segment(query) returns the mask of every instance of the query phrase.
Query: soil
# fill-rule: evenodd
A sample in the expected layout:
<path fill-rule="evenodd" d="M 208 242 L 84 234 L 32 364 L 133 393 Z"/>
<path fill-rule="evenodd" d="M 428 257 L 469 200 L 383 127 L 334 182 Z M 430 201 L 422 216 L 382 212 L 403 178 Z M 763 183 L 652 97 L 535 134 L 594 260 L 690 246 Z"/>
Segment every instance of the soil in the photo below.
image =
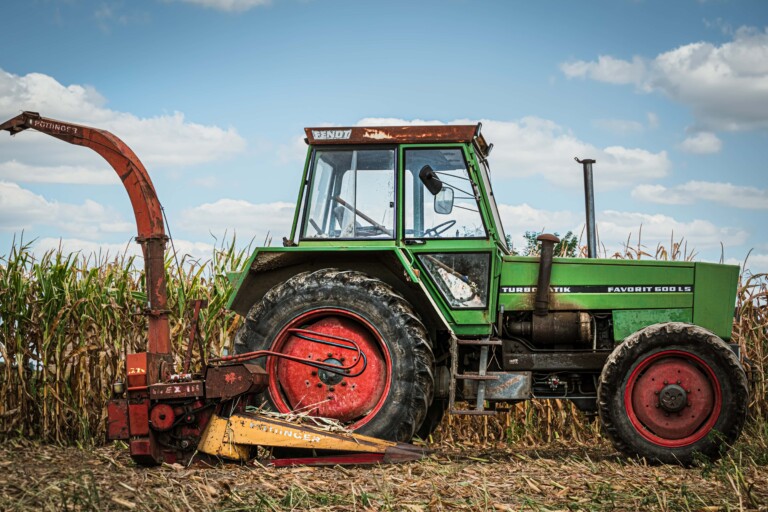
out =
<path fill-rule="evenodd" d="M 480 449 L 475 446 L 433 446 L 436 452 L 421 461 L 389 466 L 272 468 L 256 465 L 222 464 L 216 467 L 169 465 L 152 468 L 140 468 L 132 462 L 124 445 L 117 444 L 89 449 L 38 444 L 10 439 L 0 449 L 0 510 L 160 510 L 164 511 L 305 510 L 618 510 L 768 510 L 768 471 L 739 451 L 720 461 L 688 469 L 675 466 L 651 466 L 621 457 L 605 443 L 592 446 L 547 445 L 538 449 L 508 446 Z"/>

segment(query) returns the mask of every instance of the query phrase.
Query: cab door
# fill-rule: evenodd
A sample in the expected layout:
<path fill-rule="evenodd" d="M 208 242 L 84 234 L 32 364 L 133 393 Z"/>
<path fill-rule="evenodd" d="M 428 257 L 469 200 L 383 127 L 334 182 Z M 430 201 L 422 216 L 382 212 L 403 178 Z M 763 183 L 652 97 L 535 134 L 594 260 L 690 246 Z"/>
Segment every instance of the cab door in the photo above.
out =
<path fill-rule="evenodd" d="M 400 175 L 399 242 L 410 255 L 413 263 L 457 335 L 489 335 L 495 320 L 495 294 L 491 293 L 497 264 L 495 246 L 488 234 L 489 217 L 484 204 L 480 198 L 479 177 L 473 155 L 466 146 L 459 144 L 405 145 L 400 147 Z"/>

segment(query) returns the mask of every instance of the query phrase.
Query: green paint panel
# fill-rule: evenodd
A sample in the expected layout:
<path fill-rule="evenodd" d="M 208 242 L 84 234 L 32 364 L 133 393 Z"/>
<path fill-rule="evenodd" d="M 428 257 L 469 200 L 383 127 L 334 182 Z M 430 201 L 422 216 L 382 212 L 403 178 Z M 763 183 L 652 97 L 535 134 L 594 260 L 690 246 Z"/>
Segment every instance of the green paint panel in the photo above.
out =
<path fill-rule="evenodd" d="M 695 263 L 695 282 L 696 292 L 694 301 L 693 322 L 713 332 L 722 338 L 727 340 L 731 338 L 733 318 L 735 310 L 737 286 L 740 267 L 732 265 L 723 265 L 707 263 Z"/>
<path fill-rule="evenodd" d="M 552 293 L 550 297 L 550 309 L 554 311 L 595 310 L 609 310 L 647 308 L 691 308 L 693 304 L 693 293 L 668 293 L 661 296 L 653 293 L 639 294 L 608 293 L 604 294 L 562 294 Z M 507 312 L 512 311 L 533 310 L 534 300 L 534 294 L 507 294 L 501 293 L 499 302 Z"/>
<path fill-rule="evenodd" d="M 643 261 L 564 258 L 554 258 L 552 272 L 552 285 L 591 285 L 595 284 L 616 285 L 672 284 L 693 284 L 694 264 L 686 262 L 647 262 Z M 501 286 L 535 285 L 539 268 L 539 259 L 534 257 L 511 257 L 505 256 L 503 262 Z"/>
<path fill-rule="evenodd" d="M 680 322 L 691 323 L 692 319 L 692 310 L 689 308 L 669 309 L 618 310 L 613 312 L 614 330 L 614 339 L 618 343 L 631 334 L 643 328 L 653 324 L 665 322 Z"/>
<path fill-rule="evenodd" d="M 553 263 L 551 285 L 555 290 L 550 295 L 552 310 L 612 310 L 645 308 L 654 309 L 689 308 L 693 307 L 694 264 L 686 262 L 647 262 L 641 261 L 559 258 L 555 258 Z M 499 304 L 504 306 L 506 311 L 533 310 L 534 291 L 529 288 L 536 286 L 539 268 L 538 258 L 522 257 L 505 257 L 502 270 Z"/>
<path fill-rule="evenodd" d="M 491 324 L 477 325 L 456 325 L 452 324 L 451 326 L 457 336 L 485 336 L 491 334 Z"/>

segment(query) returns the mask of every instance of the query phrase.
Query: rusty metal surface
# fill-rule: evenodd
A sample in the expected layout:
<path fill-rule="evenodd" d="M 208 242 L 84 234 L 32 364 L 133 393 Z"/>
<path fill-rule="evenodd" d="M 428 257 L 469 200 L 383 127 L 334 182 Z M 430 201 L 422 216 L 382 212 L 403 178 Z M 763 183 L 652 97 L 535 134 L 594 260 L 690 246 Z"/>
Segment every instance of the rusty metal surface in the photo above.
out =
<path fill-rule="evenodd" d="M 180 398 L 185 398 L 200 397 L 204 396 L 204 386 L 202 381 L 192 381 L 188 382 L 168 383 L 160 383 L 149 386 L 150 397 L 154 400 Z"/>
<path fill-rule="evenodd" d="M 132 436 L 145 436 L 149 434 L 149 399 L 140 399 L 142 400 L 131 401 L 128 406 L 130 435 Z"/>
<path fill-rule="evenodd" d="M 125 364 L 129 396 L 135 392 L 145 391 L 149 385 L 162 382 L 174 363 L 171 354 L 145 352 L 126 354 Z"/>
<path fill-rule="evenodd" d="M 147 371 L 148 367 L 147 360 L 147 353 L 134 353 L 132 354 L 127 354 L 125 362 L 128 390 L 130 391 L 147 387 Z"/>
<path fill-rule="evenodd" d="M 107 407 L 108 414 L 107 429 L 107 440 L 121 440 L 130 438 L 129 429 L 128 399 L 113 399 L 108 402 Z"/>
<path fill-rule="evenodd" d="M 136 240 L 141 244 L 144 258 L 148 296 L 149 329 L 148 352 L 169 354 L 171 350 L 170 341 L 170 333 L 167 316 L 167 295 L 164 271 L 164 252 L 167 238 L 164 229 L 161 207 L 151 180 L 144 166 L 134 152 L 119 138 L 107 131 L 81 125 L 45 118 L 34 112 L 25 112 L 1 124 L 0 130 L 9 131 L 12 135 L 28 129 L 34 129 L 69 143 L 90 148 L 99 154 L 111 165 L 122 181 L 132 204 L 138 233 Z"/>
<path fill-rule="evenodd" d="M 385 144 L 422 143 L 471 142 L 479 130 L 477 125 L 441 125 L 437 126 L 392 126 L 370 127 L 345 127 L 331 128 L 327 127 L 305 128 L 306 137 L 309 144 L 316 145 L 361 144 Z"/>
<path fill-rule="evenodd" d="M 268 384 L 268 375 L 262 367 L 254 364 L 235 364 L 231 365 L 208 367 L 205 378 L 205 389 L 207 399 L 216 398 L 229 399 L 248 392 L 255 393 L 263 391 Z"/>
<path fill-rule="evenodd" d="M 176 417 L 172 406 L 165 403 L 161 403 L 155 405 L 150 412 L 150 424 L 151 428 L 157 431 L 168 431 L 173 427 Z"/>
<path fill-rule="evenodd" d="M 526 400 L 531 398 L 532 378 L 532 372 L 493 372 L 494 375 L 498 375 L 500 379 L 486 384 L 486 399 L 493 400 Z"/>
<path fill-rule="evenodd" d="M 504 351 L 503 367 L 508 370 L 521 370 L 546 371 L 550 372 L 571 370 L 580 371 L 600 371 L 609 355 L 610 350 L 596 350 L 598 351 L 570 352 L 534 352 L 516 353 Z"/>
<path fill-rule="evenodd" d="M 312 448 L 320 450 L 332 450 L 358 452 L 370 452 L 381 453 L 398 444 L 393 442 L 357 434 L 324 430 L 309 424 L 303 424 L 265 416 L 253 413 L 236 413 L 229 418 L 230 441 L 236 444 L 301 448 Z"/>
<path fill-rule="evenodd" d="M 541 242 L 540 261 L 534 311 L 534 315 L 539 316 L 546 316 L 549 312 L 549 299 L 551 276 L 554 246 L 560 241 L 558 237 L 551 234 L 543 234 L 537 237 L 537 241 Z"/>

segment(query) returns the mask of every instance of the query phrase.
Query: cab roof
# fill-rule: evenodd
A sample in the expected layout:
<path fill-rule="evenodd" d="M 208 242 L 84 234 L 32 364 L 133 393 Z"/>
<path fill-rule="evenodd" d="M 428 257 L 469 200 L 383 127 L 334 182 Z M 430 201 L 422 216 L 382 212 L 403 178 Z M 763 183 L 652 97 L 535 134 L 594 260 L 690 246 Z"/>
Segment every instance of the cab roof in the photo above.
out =
<path fill-rule="evenodd" d="M 467 143 L 476 141 L 483 154 L 488 146 L 481 132 L 481 123 L 473 125 L 441 125 L 419 126 L 390 126 L 368 127 L 309 127 L 305 129 L 307 144 L 316 145 L 367 144 L 410 144 L 433 143 Z"/>

